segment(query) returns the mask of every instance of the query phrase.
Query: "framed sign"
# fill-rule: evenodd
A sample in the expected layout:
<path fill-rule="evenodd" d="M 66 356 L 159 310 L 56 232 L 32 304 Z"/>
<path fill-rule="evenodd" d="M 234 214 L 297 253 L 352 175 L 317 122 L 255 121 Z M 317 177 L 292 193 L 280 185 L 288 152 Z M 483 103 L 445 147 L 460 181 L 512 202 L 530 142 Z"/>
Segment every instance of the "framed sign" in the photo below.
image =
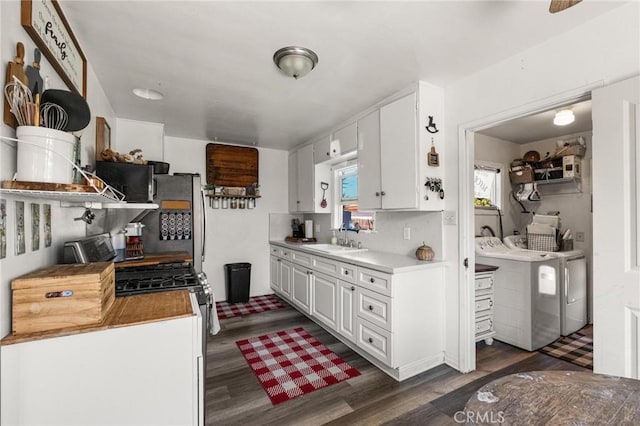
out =
<path fill-rule="evenodd" d="M 21 0 L 21 23 L 32 39 L 70 89 L 86 98 L 86 88 L 87 84 L 86 73 L 86 59 L 63 13 L 57 0 Z"/>

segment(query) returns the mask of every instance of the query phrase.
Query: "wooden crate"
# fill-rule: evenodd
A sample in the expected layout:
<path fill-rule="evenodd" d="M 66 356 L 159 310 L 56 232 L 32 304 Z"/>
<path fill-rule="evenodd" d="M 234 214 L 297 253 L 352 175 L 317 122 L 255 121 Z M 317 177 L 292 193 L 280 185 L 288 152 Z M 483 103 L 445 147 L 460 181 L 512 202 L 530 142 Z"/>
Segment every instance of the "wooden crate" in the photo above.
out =
<path fill-rule="evenodd" d="M 13 300 L 13 334 L 21 334 L 45 331 L 99 323 L 105 318 L 115 299 L 115 279 L 114 264 L 110 262 L 83 264 L 65 264 L 46 267 L 12 280 Z"/>

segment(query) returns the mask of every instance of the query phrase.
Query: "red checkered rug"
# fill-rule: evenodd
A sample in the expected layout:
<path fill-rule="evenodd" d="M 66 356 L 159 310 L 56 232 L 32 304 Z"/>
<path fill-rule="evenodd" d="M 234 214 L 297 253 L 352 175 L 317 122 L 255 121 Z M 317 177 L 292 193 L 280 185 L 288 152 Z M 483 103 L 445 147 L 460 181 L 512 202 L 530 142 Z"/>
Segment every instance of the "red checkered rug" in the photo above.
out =
<path fill-rule="evenodd" d="M 216 302 L 216 308 L 219 320 L 221 320 L 238 316 L 242 316 L 262 312 L 284 308 L 286 306 L 276 295 L 265 295 L 263 296 L 257 296 L 250 298 L 249 302 L 245 303 L 231 304 L 227 302 Z"/>
<path fill-rule="evenodd" d="M 302 395 L 322 388 L 360 375 L 358 371 L 343 360 L 300 327 L 235 342 L 274 405 L 281 403 Z"/>

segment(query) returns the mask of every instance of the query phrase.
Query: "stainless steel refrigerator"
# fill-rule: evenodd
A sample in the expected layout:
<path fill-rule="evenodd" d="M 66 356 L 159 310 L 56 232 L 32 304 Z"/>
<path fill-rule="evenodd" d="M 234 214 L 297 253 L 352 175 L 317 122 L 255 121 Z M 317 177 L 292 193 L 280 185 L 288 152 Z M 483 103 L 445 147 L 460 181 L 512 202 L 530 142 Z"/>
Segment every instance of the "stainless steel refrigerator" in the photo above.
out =
<path fill-rule="evenodd" d="M 157 210 L 146 211 L 134 220 L 144 223 L 142 239 L 145 253 L 188 252 L 193 258 L 193 264 L 196 271 L 201 272 L 205 254 L 206 226 L 205 206 L 200 174 L 182 174 L 166 175 L 158 174 L 153 176 L 153 202 L 160 206 Z"/>

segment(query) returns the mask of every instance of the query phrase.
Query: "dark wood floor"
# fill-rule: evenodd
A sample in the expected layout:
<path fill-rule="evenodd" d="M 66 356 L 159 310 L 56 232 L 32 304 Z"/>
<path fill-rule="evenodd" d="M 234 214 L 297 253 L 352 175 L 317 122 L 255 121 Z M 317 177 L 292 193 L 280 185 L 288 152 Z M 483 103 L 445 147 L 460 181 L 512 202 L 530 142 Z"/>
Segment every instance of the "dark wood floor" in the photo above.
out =
<path fill-rule="evenodd" d="M 478 388 L 497 378 L 518 372 L 546 370 L 586 370 L 580 367 L 537 352 L 530 353 L 496 341 L 491 347 L 479 342 L 477 349 L 477 370 L 467 374 L 462 374 L 447 366 L 443 365 L 399 383 L 382 372 L 297 311 L 289 308 L 224 320 L 220 334 L 209 338 L 207 353 L 206 399 L 207 403 L 206 425 L 262 425 L 266 424 L 289 425 L 319 425 L 323 424 L 346 425 L 428 425 L 455 424 L 453 419 L 456 412 L 463 409 L 467 401 Z M 302 326 L 322 343 L 360 371 L 362 375 L 275 406 L 271 402 L 235 345 L 237 340 L 295 327 Z"/>

